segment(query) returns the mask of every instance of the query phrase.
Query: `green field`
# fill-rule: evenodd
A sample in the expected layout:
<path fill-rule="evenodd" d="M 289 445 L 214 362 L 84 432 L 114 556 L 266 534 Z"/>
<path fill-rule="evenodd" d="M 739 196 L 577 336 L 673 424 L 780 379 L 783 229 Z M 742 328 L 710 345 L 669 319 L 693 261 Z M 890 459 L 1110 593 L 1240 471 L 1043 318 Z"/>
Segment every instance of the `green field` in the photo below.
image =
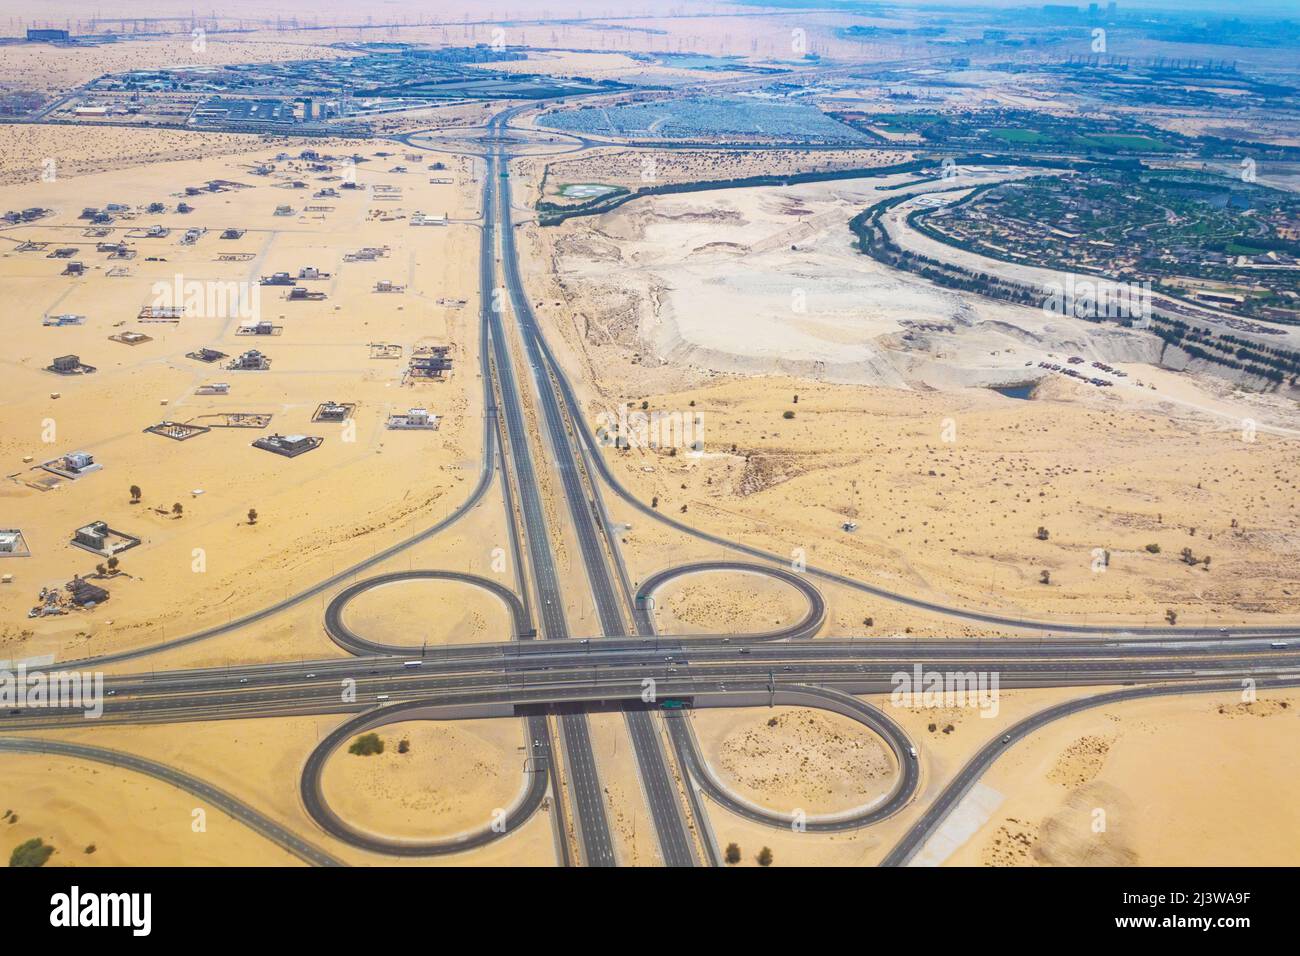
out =
<path fill-rule="evenodd" d="M 1036 144 L 1048 139 L 1046 135 L 1038 131 L 1015 128 L 1002 128 L 989 131 L 993 136 L 1011 143 L 1027 143 Z"/>
<path fill-rule="evenodd" d="M 1027 145 L 1054 145 L 1065 147 L 1150 152 L 1166 152 L 1173 148 L 1154 138 L 1137 134 L 1057 134 L 1030 129 L 1016 128 L 998 128 L 990 130 L 991 135 L 1007 143 Z"/>

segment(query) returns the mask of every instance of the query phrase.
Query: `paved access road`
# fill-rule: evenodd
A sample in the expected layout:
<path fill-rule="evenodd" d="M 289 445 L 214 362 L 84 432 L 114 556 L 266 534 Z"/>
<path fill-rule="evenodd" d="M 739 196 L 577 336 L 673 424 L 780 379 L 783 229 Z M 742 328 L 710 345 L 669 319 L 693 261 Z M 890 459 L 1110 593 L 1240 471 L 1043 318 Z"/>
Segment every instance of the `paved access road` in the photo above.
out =
<path fill-rule="evenodd" d="M 198 778 L 163 764 L 134 755 L 95 746 L 61 741 L 14 737 L 0 737 L 0 751 L 10 753 L 55 755 L 107 764 L 147 775 L 183 790 L 218 808 L 282 848 L 308 863 L 317 866 L 342 866 L 341 861 L 310 843 L 235 797 Z"/>
<path fill-rule="evenodd" d="M 1241 692 L 1241 680 L 1210 682 L 1201 684 L 1131 688 L 1068 701 L 1036 713 L 1018 723 L 981 749 L 945 788 L 879 865 L 890 867 L 906 865 L 938 828 L 978 780 L 1007 749 L 1026 736 L 1055 720 L 1089 709 L 1109 704 L 1148 697 L 1217 692 Z M 1256 686 L 1279 688 L 1300 686 L 1300 679 L 1293 676 L 1286 678 L 1261 678 Z"/>

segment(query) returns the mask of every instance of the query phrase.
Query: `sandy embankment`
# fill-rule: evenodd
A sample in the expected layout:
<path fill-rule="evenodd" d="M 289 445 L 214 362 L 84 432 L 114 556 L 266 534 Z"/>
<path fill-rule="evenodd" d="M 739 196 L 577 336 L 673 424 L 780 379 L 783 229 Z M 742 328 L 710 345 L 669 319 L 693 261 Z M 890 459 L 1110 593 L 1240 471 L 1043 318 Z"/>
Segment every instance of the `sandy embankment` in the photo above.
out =
<path fill-rule="evenodd" d="M 807 816 L 834 814 L 865 806 L 889 793 L 897 778 L 896 762 L 889 749 L 877 735 L 850 718 L 824 711 L 797 707 L 694 710 L 690 716 L 702 753 L 721 784 L 742 799 L 783 815 L 802 810 Z"/>
<path fill-rule="evenodd" d="M 160 781 L 106 765 L 38 755 L 4 755 L 0 787 L 0 812 L 12 811 L 13 815 L 0 820 L 0 860 L 7 862 L 9 852 L 35 836 L 56 849 L 46 866 L 75 867 L 102 866 L 218 866 L 229 865 L 300 866 L 302 862 L 215 808 L 207 808 L 198 831 L 193 811 L 203 805 L 197 798 Z"/>
<path fill-rule="evenodd" d="M 948 865 L 1138 866 L 1263 866 L 1291 864 L 1300 852 L 1300 819 L 1293 740 L 1300 727 L 1300 700 L 1294 692 L 1263 692 L 1250 704 L 1235 695 L 1196 695 L 1125 703 L 1083 713 L 1050 725 L 1004 755 L 981 782 L 1003 798 L 988 821 L 946 861 Z"/>
<path fill-rule="evenodd" d="M 434 839 L 482 829 L 515 804 L 527 785 L 522 771 L 524 735 L 521 721 L 503 719 L 449 722 L 427 721 L 392 724 L 375 731 L 384 743 L 384 752 L 367 756 L 352 754 L 344 745 L 330 758 L 322 778 L 323 793 L 336 813 L 355 827 L 389 837 Z M 402 740 L 410 745 L 407 753 L 398 752 Z"/>
<path fill-rule="evenodd" d="M 143 165 L 206 158 L 264 150 L 275 139 L 249 134 L 200 133 L 165 129 L 135 129 L 118 127 L 52 126 L 17 124 L 0 124 L 0 184 L 39 183 L 43 176 L 72 177 Z"/>
<path fill-rule="evenodd" d="M 508 609 L 495 595 L 471 585 L 431 580 L 416 580 L 389 584 L 364 592 L 347 605 L 344 615 L 345 624 L 367 640 L 419 649 L 424 644 L 435 646 L 457 643 L 478 643 L 507 641 L 513 638 L 514 624 Z"/>
<path fill-rule="evenodd" d="M 656 629 L 664 634 L 742 634 L 774 630 L 802 619 L 807 612 L 807 602 L 801 594 L 788 585 L 764 576 L 730 572 L 710 571 L 673 580 L 664 585 L 654 597 Z"/>
<path fill-rule="evenodd" d="M 339 859 L 354 865 L 445 866 L 484 865 L 555 865 L 551 810 L 545 806 L 512 833 L 480 849 L 435 857 L 394 857 L 357 850 L 324 834 L 304 811 L 299 793 L 300 774 L 308 753 L 345 717 L 333 715 L 173 724 L 70 728 L 41 735 L 135 753 L 182 770 L 231 794 Z M 297 859 L 206 805 L 207 833 L 193 834 L 190 811 L 204 802 L 149 778 L 90 763 L 8 755 L 3 757 L 3 809 L 15 810 L 34 827 L 33 835 L 55 835 L 59 852 L 52 863 L 63 863 L 90 842 L 97 844 L 96 862 L 169 865 L 280 865 Z M 332 806 L 352 824 L 389 835 L 440 836 L 490 823 L 493 809 L 509 807 L 522 790 L 524 727 L 518 719 L 458 722 L 411 722 L 376 731 L 390 744 L 382 757 L 358 757 L 341 750 L 329 762 L 323 782 Z M 396 755 L 396 744 L 402 735 L 412 740 L 409 754 Z M 60 809 L 57 818 L 40 810 L 46 804 Z"/>
<path fill-rule="evenodd" d="M 1251 442 L 1174 407 L 1126 412 L 1117 402 L 1076 401 L 1073 396 L 1024 402 L 979 390 L 952 394 L 847 388 L 766 377 L 650 398 L 650 409 L 701 415 L 706 453 L 701 457 L 650 450 L 606 451 L 618 479 L 670 517 L 786 555 L 803 548 L 807 561 L 907 594 L 926 595 L 960 607 L 996 607 L 1032 618 L 1105 619 L 1157 624 L 1173 609 L 1182 623 L 1270 620 L 1300 614 L 1300 537 L 1291 469 L 1298 453 L 1295 443 L 1260 433 Z M 624 537 L 632 551 L 662 535 L 641 518 Z M 1187 547 L 1195 565 L 1180 557 Z"/>

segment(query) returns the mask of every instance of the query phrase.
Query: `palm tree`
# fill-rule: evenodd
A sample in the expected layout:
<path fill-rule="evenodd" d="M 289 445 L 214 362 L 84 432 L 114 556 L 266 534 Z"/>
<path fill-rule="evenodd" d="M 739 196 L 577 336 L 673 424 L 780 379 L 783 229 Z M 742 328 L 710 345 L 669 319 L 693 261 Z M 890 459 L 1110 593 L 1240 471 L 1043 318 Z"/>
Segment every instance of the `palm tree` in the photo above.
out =
<path fill-rule="evenodd" d="M 256 523 L 258 519 L 258 514 L 256 509 L 250 508 L 247 514 L 248 522 L 251 525 Z"/>
<path fill-rule="evenodd" d="M 183 507 L 181 503 L 178 502 L 173 504 L 172 509 L 173 514 L 179 517 L 183 514 Z"/>
<path fill-rule="evenodd" d="M 142 491 L 138 485 L 132 484 L 129 489 L 132 503 L 138 503 L 142 496 Z"/>

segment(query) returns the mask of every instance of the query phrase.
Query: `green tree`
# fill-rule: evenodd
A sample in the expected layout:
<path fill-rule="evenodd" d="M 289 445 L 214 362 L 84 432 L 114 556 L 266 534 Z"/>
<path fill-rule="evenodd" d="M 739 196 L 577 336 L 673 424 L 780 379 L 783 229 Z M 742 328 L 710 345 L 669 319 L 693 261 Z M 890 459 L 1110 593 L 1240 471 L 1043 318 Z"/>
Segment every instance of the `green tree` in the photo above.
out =
<path fill-rule="evenodd" d="M 251 525 L 256 523 L 258 519 L 258 513 L 255 508 L 250 508 L 247 514 L 248 523 Z"/>
<path fill-rule="evenodd" d="M 758 865 L 765 867 L 770 866 L 773 861 L 773 854 L 770 848 L 764 846 L 760 851 L 757 858 Z"/>
<path fill-rule="evenodd" d="M 360 736 L 349 746 L 349 753 L 361 756 L 368 756 L 382 753 L 384 749 L 383 740 L 375 733 L 371 732 Z"/>
<path fill-rule="evenodd" d="M 138 485 L 132 484 L 129 489 L 132 503 L 138 503 L 141 499 L 142 495 L 142 491 Z"/>
<path fill-rule="evenodd" d="M 729 844 L 726 848 L 724 856 L 726 863 L 733 865 L 740 862 L 742 855 L 739 845 L 733 842 Z"/>
<path fill-rule="evenodd" d="M 12 851 L 9 864 L 10 867 L 42 867 L 54 852 L 54 847 L 45 844 L 41 838 L 35 837 L 21 844 Z"/>

